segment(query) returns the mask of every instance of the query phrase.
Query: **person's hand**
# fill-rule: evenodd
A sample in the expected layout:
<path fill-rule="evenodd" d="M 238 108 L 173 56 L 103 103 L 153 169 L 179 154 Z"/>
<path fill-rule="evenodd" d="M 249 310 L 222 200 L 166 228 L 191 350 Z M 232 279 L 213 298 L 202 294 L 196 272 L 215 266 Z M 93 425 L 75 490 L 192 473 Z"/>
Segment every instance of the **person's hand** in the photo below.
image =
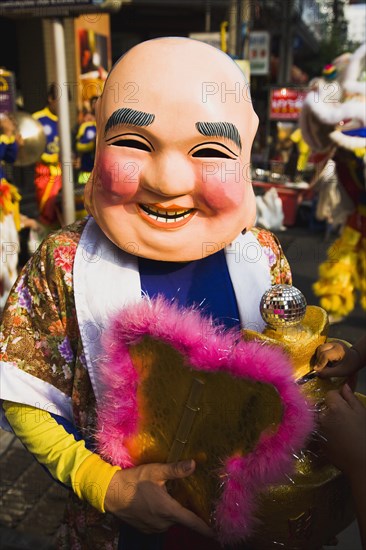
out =
<path fill-rule="evenodd" d="M 329 460 L 347 476 L 350 484 L 361 536 L 362 546 L 366 550 L 366 494 L 365 490 L 366 480 L 366 408 L 353 393 L 346 383 L 342 388 L 340 393 L 333 391 L 328 392 L 325 399 L 326 408 L 319 416 L 319 427 L 325 439 L 324 450 Z"/>
<path fill-rule="evenodd" d="M 19 147 L 25 146 L 24 145 L 24 140 L 23 136 L 19 133 L 16 133 L 15 136 L 15 140 L 17 143 Z"/>
<path fill-rule="evenodd" d="M 340 393 L 337 391 L 329 391 L 326 396 L 325 401 L 326 407 L 319 417 L 320 430 L 326 441 L 323 445 L 328 458 L 332 463 L 349 477 L 355 476 L 356 478 L 364 471 L 366 462 L 366 408 L 361 402 L 353 393 L 349 386 L 346 383 L 342 388 Z"/>
<path fill-rule="evenodd" d="M 318 347 L 316 353 L 316 361 L 314 367 L 320 378 L 341 377 L 346 377 L 350 376 L 356 372 L 361 368 L 359 353 L 354 349 L 349 347 L 344 343 L 340 341 L 334 341 L 332 342 L 328 342 Z"/>
<path fill-rule="evenodd" d="M 203 535 L 209 537 L 213 537 L 213 532 L 206 523 L 192 512 L 182 506 L 168 494 L 165 485 L 168 480 L 184 478 L 192 474 L 195 468 L 194 460 L 189 460 L 175 463 L 163 464 L 150 464 L 122 470 L 117 472 L 113 477 L 107 491 L 104 504 L 106 511 L 111 512 L 121 520 L 135 527 L 145 533 L 153 533 L 165 531 L 174 524 L 178 523 L 198 532 Z"/>
<path fill-rule="evenodd" d="M 37 220 L 28 217 L 20 213 L 20 217 L 21 229 L 28 228 L 29 228 L 37 232 L 41 232 L 41 226 L 37 221 Z"/>

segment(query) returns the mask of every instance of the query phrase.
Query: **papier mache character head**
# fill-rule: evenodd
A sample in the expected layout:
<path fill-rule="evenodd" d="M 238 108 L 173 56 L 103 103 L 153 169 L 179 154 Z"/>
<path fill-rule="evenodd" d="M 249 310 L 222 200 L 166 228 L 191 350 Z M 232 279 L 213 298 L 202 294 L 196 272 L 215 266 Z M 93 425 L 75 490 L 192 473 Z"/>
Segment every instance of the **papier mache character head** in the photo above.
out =
<path fill-rule="evenodd" d="M 250 151 L 259 121 L 253 109 L 246 79 L 237 65 L 225 53 L 204 43 L 189 39 L 172 37 L 155 39 L 137 45 L 121 58 L 112 69 L 96 107 L 97 137 L 95 166 L 85 191 L 86 207 L 108 238 L 120 248 L 142 257 L 165 261 L 186 261 L 195 260 L 226 246 L 245 228 L 250 228 L 255 219 L 255 200 L 250 177 Z"/>

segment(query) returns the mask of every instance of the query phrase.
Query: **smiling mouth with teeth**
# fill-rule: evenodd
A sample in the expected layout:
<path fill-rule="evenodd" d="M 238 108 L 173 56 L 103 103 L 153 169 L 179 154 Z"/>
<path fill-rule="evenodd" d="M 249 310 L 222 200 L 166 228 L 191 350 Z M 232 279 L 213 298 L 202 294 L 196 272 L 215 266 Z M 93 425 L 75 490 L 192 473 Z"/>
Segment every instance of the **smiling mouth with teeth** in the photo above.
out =
<path fill-rule="evenodd" d="M 166 229 L 171 229 L 183 226 L 195 215 L 196 209 L 192 208 L 188 209 L 184 209 L 177 207 L 162 208 L 154 205 L 138 204 L 138 209 L 140 216 L 152 225 L 156 227 L 160 227 Z"/>

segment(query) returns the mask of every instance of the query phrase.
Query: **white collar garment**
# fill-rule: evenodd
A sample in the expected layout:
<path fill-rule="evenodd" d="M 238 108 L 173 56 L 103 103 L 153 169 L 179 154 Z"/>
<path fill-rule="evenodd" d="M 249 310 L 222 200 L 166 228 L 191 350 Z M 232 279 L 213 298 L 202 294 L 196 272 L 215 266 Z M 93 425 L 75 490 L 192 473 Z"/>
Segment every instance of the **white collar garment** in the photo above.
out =
<path fill-rule="evenodd" d="M 90 218 L 85 227 L 78 246 L 74 264 L 74 290 L 76 310 L 86 362 L 97 402 L 101 397 L 102 381 L 98 376 L 98 365 L 103 355 L 100 339 L 103 331 L 106 327 L 111 316 L 130 304 L 135 303 L 142 298 L 137 256 L 131 255 L 115 246 L 104 234 L 94 220 Z M 255 236 L 249 231 L 244 235 L 240 234 L 225 250 L 226 259 L 237 302 L 242 328 L 250 328 L 257 331 L 262 331 L 265 325 L 260 315 L 259 305 L 262 295 L 271 285 L 270 269 L 267 257 Z"/>
<path fill-rule="evenodd" d="M 78 246 L 74 263 L 74 290 L 76 310 L 87 367 L 96 399 L 100 402 L 102 391 L 102 381 L 98 371 L 104 354 L 101 345 L 101 334 L 108 324 L 110 316 L 125 307 L 142 299 L 137 257 L 120 250 L 105 236 L 91 217 L 85 227 Z M 227 264 L 237 301 L 241 326 L 261 332 L 265 326 L 259 311 L 260 296 L 271 286 L 270 268 L 267 257 L 255 236 L 249 232 L 244 235 L 239 235 L 225 251 Z M 57 414 L 73 422 L 72 403 L 71 397 L 65 394 L 54 386 L 20 369 L 13 362 L 1 362 L 0 399 L 25 404 Z M 0 427 L 11 430 L 0 406 Z M 206 245 L 215 248 L 215 243 L 205 243 Z"/>

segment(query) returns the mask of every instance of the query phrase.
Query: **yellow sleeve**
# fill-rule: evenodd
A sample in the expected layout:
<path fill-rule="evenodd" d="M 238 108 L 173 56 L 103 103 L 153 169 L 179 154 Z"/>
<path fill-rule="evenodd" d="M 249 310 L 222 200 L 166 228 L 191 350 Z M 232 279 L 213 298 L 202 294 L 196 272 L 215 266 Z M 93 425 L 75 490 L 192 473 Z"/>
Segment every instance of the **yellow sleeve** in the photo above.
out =
<path fill-rule="evenodd" d="M 76 150 L 77 152 L 82 154 L 83 153 L 93 152 L 95 149 L 95 139 L 92 139 L 87 142 L 82 142 L 81 140 L 84 136 L 84 135 L 89 126 L 90 129 L 90 123 L 82 123 L 79 128 L 76 137 Z"/>
<path fill-rule="evenodd" d="M 299 143 L 301 140 L 302 136 L 300 128 L 297 128 L 290 136 L 291 141 L 292 141 L 295 143 Z"/>
<path fill-rule="evenodd" d="M 82 143 L 79 141 L 77 141 L 76 144 L 76 151 L 80 153 L 85 153 L 94 151 L 95 147 L 95 143 L 93 142 L 86 143 Z"/>
<path fill-rule="evenodd" d="M 59 154 L 57 153 L 44 153 L 41 155 L 41 159 L 43 163 L 48 164 L 57 164 L 59 161 Z"/>
<path fill-rule="evenodd" d="M 117 466 L 113 466 L 101 459 L 98 455 L 87 449 L 83 440 L 76 441 L 73 435 L 68 433 L 48 412 L 26 405 L 5 401 L 3 405 L 6 417 L 16 434 L 28 450 L 34 455 L 38 462 L 44 465 L 54 478 L 73 489 L 79 498 L 86 500 L 101 512 L 105 512 L 104 505 L 105 496 L 110 482 L 116 471 L 121 469 Z"/>
<path fill-rule="evenodd" d="M 13 136 L 8 136 L 4 134 L 1 134 L 0 137 L 0 143 L 3 143 L 7 145 L 13 144 L 15 141 L 15 137 Z"/>

